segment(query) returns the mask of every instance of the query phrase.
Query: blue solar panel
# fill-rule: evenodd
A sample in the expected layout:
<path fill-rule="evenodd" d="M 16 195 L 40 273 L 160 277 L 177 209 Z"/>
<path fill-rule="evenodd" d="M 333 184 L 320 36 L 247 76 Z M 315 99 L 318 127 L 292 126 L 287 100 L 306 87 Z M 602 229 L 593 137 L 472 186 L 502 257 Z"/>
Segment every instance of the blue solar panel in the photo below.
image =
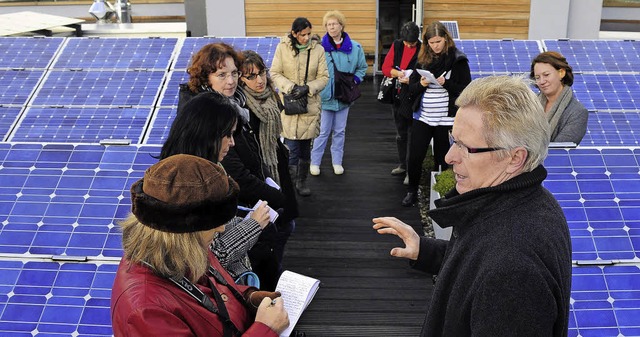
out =
<path fill-rule="evenodd" d="M 157 108 L 152 119 L 151 123 L 151 127 L 146 138 L 144 142 L 146 144 L 158 144 L 162 145 L 166 139 L 169 133 L 171 126 L 176 115 L 176 107 L 167 108 L 163 107 L 161 108 Z"/>
<path fill-rule="evenodd" d="M 640 112 L 628 112 L 594 112 L 590 113 L 588 123 L 587 132 L 581 143 L 582 146 L 588 145 L 599 146 L 636 146 L 640 145 Z"/>
<path fill-rule="evenodd" d="M 220 38 L 212 37 L 204 37 L 202 38 L 185 38 L 184 42 L 173 66 L 172 69 L 186 69 L 188 66 L 193 54 L 200 50 L 205 44 L 223 42 L 228 44 L 240 51 L 247 50 L 251 50 L 255 51 L 262 56 L 267 67 L 270 67 L 277 45 L 281 39 L 277 37 L 224 37 Z"/>
<path fill-rule="evenodd" d="M 31 96 L 36 86 L 44 74 L 44 70 L 0 70 L 0 105 L 12 105 L 21 106 L 25 104 Z"/>
<path fill-rule="evenodd" d="M 151 112 L 151 108 L 67 108 L 29 107 L 26 111 L 10 140 L 14 142 L 54 142 L 77 143 L 98 143 L 102 140 L 111 139 L 126 139 L 133 143 L 139 143 Z"/>
<path fill-rule="evenodd" d="M 64 40 L 63 38 L 42 38 L 20 37 L 2 37 L 0 40 L 0 69 L 46 69 L 48 67 Z"/>
<path fill-rule="evenodd" d="M 457 40 L 456 45 L 468 56 L 470 68 L 472 73 L 486 73 L 490 74 L 503 73 L 520 73 L 529 72 L 532 59 L 542 51 L 536 40 Z"/>
<path fill-rule="evenodd" d="M 549 174 L 543 185 L 552 192 L 562 207 L 568 222 L 572 240 L 574 260 L 631 260 L 640 256 L 640 191 L 640 165 L 638 160 L 640 152 L 636 150 L 620 148 L 602 149 L 577 148 L 569 150 L 550 150 L 545 163 Z"/>
<path fill-rule="evenodd" d="M 0 140 L 5 140 L 9 132 L 13 127 L 13 126 L 16 121 L 18 116 L 23 109 L 19 107 L 0 107 Z"/>
<path fill-rule="evenodd" d="M 14 261 L 0 261 L 0 288 L 2 289 L 0 299 L 0 335 L 5 336 L 112 336 L 110 313 L 110 295 L 117 268 L 116 264 L 71 263 Z"/>
<path fill-rule="evenodd" d="M 609 111 L 640 111 L 640 75 L 626 74 L 576 74 L 574 77 L 574 83 L 572 87 L 577 98 L 588 110 Z"/>
<path fill-rule="evenodd" d="M 129 186 L 143 175 L 143 171 L 158 160 L 151 156 L 159 154 L 160 147 L 112 146 L 57 144 L 37 144 L 29 143 L 19 144 L 0 143 L 0 199 L 0 253 L 106 257 L 121 257 L 121 235 L 115 221 L 125 218 L 130 210 Z"/>
<path fill-rule="evenodd" d="M 170 72 L 168 76 L 169 78 L 166 83 L 160 96 L 160 102 L 159 106 L 164 107 L 177 107 L 179 98 L 179 85 L 183 83 L 187 83 L 189 79 L 189 74 L 185 70 L 181 69 L 179 70 L 175 70 Z"/>
<path fill-rule="evenodd" d="M 640 271 L 638 266 L 616 266 L 594 267 L 573 267 L 569 328 L 569 336 L 580 336 L 584 337 L 597 336 L 640 336 Z"/>
<path fill-rule="evenodd" d="M 165 72 L 159 71 L 51 71 L 46 76 L 31 105 L 44 106 L 144 106 L 153 106 L 156 100 L 164 80 Z"/>
<path fill-rule="evenodd" d="M 52 69 L 72 69 L 76 68 L 87 69 L 119 69 L 123 70 L 134 69 L 148 69 L 167 70 L 177 43 L 177 38 L 68 38 L 59 55 L 54 62 Z"/>
<path fill-rule="evenodd" d="M 597 72 L 601 73 L 610 72 L 640 72 L 640 41 L 619 41 L 597 40 L 544 40 L 545 50 L 552 51 L 558 51 L 566 57 L 568 62 L 573 68 L 574 72 Z"/>

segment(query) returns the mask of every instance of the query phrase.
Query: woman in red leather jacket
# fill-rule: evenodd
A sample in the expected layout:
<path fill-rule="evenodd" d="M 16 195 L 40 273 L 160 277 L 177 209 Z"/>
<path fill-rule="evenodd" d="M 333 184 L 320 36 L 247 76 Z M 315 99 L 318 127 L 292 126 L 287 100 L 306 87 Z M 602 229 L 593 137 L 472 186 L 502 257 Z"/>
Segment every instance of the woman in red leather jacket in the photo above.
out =
<path fill-rule="evenodd" d="M 225 172 L 222 167 L 208 160 L 191 155 L 179 154 L 164 159 L 147 169 L 143 178 L 131 186 L 132 214 L 121 223 L 124 255 L 117 272 L 111 296 L 111 316 L 114 336 L 259 336 L 276 337 L 290 324 L 279 293 L 260 291 L 253 287 L 236 285 L 208 247 L 216 235 L 224 230 L 224 225 L 236 214 L 238 186 Z M 226 142 L 233 143 L 232 135 Z"/>

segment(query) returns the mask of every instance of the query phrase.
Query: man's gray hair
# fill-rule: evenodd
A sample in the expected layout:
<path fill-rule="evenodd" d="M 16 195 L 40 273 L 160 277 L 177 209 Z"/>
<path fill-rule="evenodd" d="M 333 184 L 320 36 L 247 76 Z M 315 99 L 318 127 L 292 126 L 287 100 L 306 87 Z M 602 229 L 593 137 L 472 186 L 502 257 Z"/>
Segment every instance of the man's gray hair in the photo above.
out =
<path fill-rule="evenodd" d="M 550 138 L 549 124 L 546 119 L 542 105 L 536 95 L 531 88 L 532 82 L 523 76 L 491 76 L 473 80 L 464 90 L 455 102 L 461 108 L 475 105 L 483 114 L 484 138 L 489 147 L 498 147 L 509 149 L 523 147 L 529 152 L 522 170 L 527 173 L 542 164 L 547 155 Z M 504 151 L 498 151 L 497 155 L 503 157 L 508 154 Z"/>

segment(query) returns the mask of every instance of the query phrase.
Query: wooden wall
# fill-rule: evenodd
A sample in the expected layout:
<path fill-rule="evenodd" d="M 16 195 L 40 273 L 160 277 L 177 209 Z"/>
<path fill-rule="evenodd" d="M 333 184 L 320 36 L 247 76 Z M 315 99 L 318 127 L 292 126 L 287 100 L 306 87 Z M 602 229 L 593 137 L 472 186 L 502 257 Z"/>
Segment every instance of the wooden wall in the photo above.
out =
<path fill-rule="evenodd" d="M 500 39 L 504 38 L 527 39 L 529 22 L 530 6 L 530 0 L 424 0 L 424 21 L 425 25 L 434 20 L 440 20 L 445 21 L 454 20 L 458 22 L 461 39 Z"/>
<path fill-rule="evenodd" d="M 259 0 L 245 0 L 246 36 L 284 36 L 290 32 L 292 22 L 298 17 L 306 17 L 313 25 L 312 33 L 323 36 L 326 32 L 322 24 L 322 19 L 325 13 L 330 10 L 340 10 L 345 16 L 347 21 L 345 31 L 362 45 L 366 54 L 371 54 L 375 51 L 376 31 L 376 0 L 350 0 L 346 1 L 322 0 L 293 1 L 289 0 L 273 0 L 269 1 Z"/>

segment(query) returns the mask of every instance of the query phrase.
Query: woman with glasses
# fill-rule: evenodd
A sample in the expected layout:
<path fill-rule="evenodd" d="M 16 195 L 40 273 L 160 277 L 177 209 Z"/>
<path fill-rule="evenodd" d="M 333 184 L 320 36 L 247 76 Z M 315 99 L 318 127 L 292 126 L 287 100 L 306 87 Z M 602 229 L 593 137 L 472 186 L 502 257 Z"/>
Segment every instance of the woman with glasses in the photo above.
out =
<path fill-rule="evenodd" d="M 408 191 L 402 202 L 402 206 L 408 207 L 414 205 L 419 197 L 417 193 L 423 169 L 422 165 L 430 143 L 433 139 L 433 151 L 435 164 L 434 171 L 443 170 L 449 167 L 444 158 L 450 146 L 448 138 L 448 133 L 451 129 L 457 110 L 455 103 L 457 98 L 463 90 L 471 81 L 470 69 L 466 55 L 456 48 L 454 41 L 445 26 L 440 21 L 434 21 L 426 27 L 423 36 L 423 43 L 418 54 L 417 62 L 414 70 L 411 74 L 407 88 L 402 90 L 402 102 L 399 108 L 399 114 L 412 114 L 414 119 L 411 126 L 407 165 L 408 177 Z M 431 77 L 424 76 L 425 71 L 431 72 Z"/>
<path fill-rule="evenodd" d="M 279 186 L 281 197 L 268 199 L 269 204 L 272 208 L 280 210 L 280 215 L 276 221 L 274 228 L 266 228 L 262 233 L 258 242 L 251 250 L 249 254 L 253 271 L 259 276 L 264 288 L 274 289 L 282 270 L 282 261 L 286 242 L 295 227 L 295 219 L 298 215 L 298 209 L 294 187 L 288 169 L 288 151 L 279 139 L 282 129 L 280 115 L 282 105 L 268 75 L 268 70 L 262 57 L 254 51 L 247 50 L 242 52 L 244 62 L 241 67 L 242 74 L 238 91 L 242 92 L 246 98 L 246 106 L 250 113 L 249 124 L 259 147 L 260 158 L 254 156 L 253 165 L 245 165 L 249 167 L 256 167 L 254 177 L 270 177 Z M 255 189 L 246 190 L 247 197 L 257 200 L 262 199 L 260 182 L 255 181 Z M 263 168 L 259 165 L 261 157 L 264 164 Z"/>
<path fill-rule="evenodd" d="M 329 83 L 321 93 L 322 101 L 322 110 L 320 124 L 320 134 L 313 142 L 313 148 L 311 152 L 310 174 L 315 175 L 320 175 L 320 166 L 326 145 L 331 137 L 331 157 L 334 174 L 340 175 L 345 172 L 342 164 L 344 151 L 345 134 L 348 115 L 351 104 L 340 101 L 334 96 L 336 79 L 335 68 L 339 71 L 354 74 L 354 82 L 358 85 L 362 82 L 368 67 L 362 46 L 348 35 L 344 30 L 346 23 L 346 17 L 339 11 L 328 11 L 323 18 L 323 23 L 327 32 L 320 41 L 325 53 L 325 57 L 329 63 L 328 67 L 329 75 Z"/>
<path fill-rule="evenodd" d="M 295 115 L 281 114 L 283 129 L 282 135 L 290 151 L 289 164 L 289 170 L 294 181 L 297 192 L 302 196 L 310 196 L 311 192 L 306 182 L 309 173 L 311 145 L 312 140 L 318 136 L 321 104 L 320 93 L 328 83 L 329 78 L 324 51 L 316 40 L 311 38 L 312 34 L 312 25 L 308 19 L 300 17 L 293 21 L 290 33 L 280 41 L 276 48 L 270 71 L 271 77 L 280 94 L 293 94 L 299 97 L 308 96 L 307 113 Z"/>
<path fill-rule="evenodd" d="M 579 145 L 586 132 L 588 120 L 588 111 L 575 97 L 571 88 L 574 78 L 571 67 L 564 56 L 557 52 L 549 51 L 537 55 L 533 60 L 531 65 L 530 76 L 535 82 L 536 87 L 540 90 L 539 98 L 542 104 L 551 128 L 551 142 L 571 142 Z"/>
<path fill-rule="evenodd" d="M 273 180 L 276 173 L 272 172 L 263 160 L 261 147 L 250 122 L 251 118 L 249 110 L 245 107 L 247 98 L 243 92 L 237 89 L 244 57 L 230 46 L 224 43 L 215 43 L 206 45 L 193 56 L 190 66 L 187 70 L 190 75 L 188 84 L 181 86 L 180 100 L 178 114 L 183 113 L 181 107 L 188 100 L 199 92 L 206 91 L 214 91 L 228 98 L 238 114 L 237 130 L 234 136 L 234 147 L 230 148 L 227 154 L 221 162 L 227 173 L 240 185 L 239 204 L 244 207 L 251 208 L 260 200 L 266 201 L 272 209 L 277 210 L 284 207 L 287 198 L 282 190 L 268 183 L 268 178 Z M 261 289 L 275 289 L 275 283 L 271 280 L 260 280 Z M 264 258 L 273 265 L 277 265 L 277 257 L 273 254 Z M 271 225 L 264 230 L 276 230 Z M 212 109 L 210 113 L 216 113 L 216 109 Z"/>

